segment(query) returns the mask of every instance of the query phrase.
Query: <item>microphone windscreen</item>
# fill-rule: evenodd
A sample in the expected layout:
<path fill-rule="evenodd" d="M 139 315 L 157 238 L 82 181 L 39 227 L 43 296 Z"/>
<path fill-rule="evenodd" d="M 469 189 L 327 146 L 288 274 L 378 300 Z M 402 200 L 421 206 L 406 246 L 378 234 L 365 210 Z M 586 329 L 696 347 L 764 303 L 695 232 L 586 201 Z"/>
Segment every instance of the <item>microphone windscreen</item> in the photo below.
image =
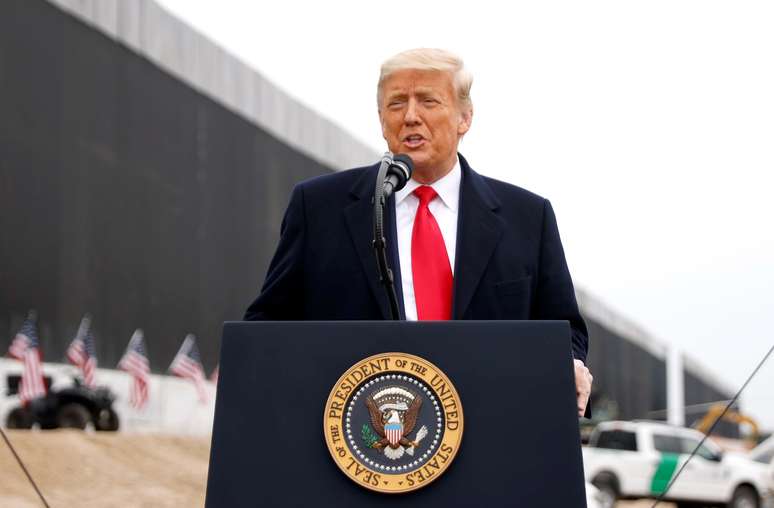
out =
<path fill-rule="evenodd" d="M 410 178 L 414 168 L 413 161 L 409 155 L 400 153 L 393 156 L 393 162 L 402 162 L 406 167 L 408 171 L 408 178 Z"/>

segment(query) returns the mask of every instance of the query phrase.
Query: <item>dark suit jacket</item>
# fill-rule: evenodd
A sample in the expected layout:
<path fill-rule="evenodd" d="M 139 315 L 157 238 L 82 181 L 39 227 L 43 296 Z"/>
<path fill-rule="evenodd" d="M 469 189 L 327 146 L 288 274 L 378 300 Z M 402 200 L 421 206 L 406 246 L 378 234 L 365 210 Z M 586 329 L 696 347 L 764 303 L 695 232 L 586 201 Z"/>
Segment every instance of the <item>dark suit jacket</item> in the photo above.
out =
<path fill-rule="evenodd" d="M 473 320 L 568 320 L 571 324 L 574 357 L 586 361 L 588 342 L 586 326 L 579 313 L 553 210 L 547 200 L 518 187 L 479 175 L 471 169 L 466 160 L 460 155 L 462 174 L 454 279 L 453 318 Z M 389 320 L 389 306 L 385 290 L 379 281 L 372 243 L 372 198 L 378 164 L 314 178 L 296 185 L 282 224 L 280 242 L 271 264 L 261 293 L 246 311 L 245 320 Z M 396 288 L 402 301 L 393 203 L 389 201 L 386 216 L 389 226 L 390 265 L 396 274 Z"/>

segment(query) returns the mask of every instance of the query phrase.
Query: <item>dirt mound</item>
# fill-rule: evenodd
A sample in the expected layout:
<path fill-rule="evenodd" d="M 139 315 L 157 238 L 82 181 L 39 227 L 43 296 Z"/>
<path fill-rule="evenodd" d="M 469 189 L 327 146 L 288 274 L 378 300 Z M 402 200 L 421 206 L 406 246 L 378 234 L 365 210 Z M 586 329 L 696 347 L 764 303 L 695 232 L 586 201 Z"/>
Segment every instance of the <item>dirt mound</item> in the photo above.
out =
<path fill-rule="evenodd" d="M 5 431 L 52 508 L 67 507 L 190 507 L 203 506 L 208 465 L 210 438 L 200 438 L 118 433 L 89 433 L 77 431 Z M 0 506 L 12 508 L 40 507 L 41 503 L 4 441 L 0 440 Z"/>
<path fill-rule="evenodd" d="M 52 508 L 78 507 L 89 508 L 120 507 L 125 508 L 200 507 L 204 505 L 210 438 L 200 438 L 118 433 L 89 433 L 77 431 L 5 431 Z M 4 442 L 0 440 L 0 508 L 39 508 L 41 503 Z M 618 503 L 619 508 L 650 507 L 653 501 Z M 664 504 L 664 508 L 670 508 L 672 504 Z"/>

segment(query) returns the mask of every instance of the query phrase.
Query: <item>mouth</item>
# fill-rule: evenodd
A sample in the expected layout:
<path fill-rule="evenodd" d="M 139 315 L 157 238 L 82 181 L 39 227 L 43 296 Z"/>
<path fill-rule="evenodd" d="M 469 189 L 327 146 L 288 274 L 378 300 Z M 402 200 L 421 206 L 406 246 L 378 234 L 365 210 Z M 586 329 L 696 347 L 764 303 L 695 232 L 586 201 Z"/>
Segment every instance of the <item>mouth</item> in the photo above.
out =
<path fill-rule="evenodd" d="M 425 138 L 418 134 L 411 134 L 403 138 L 403 144 L 407 147 L 412 149 L 417 148 L 424 144 Z"/>

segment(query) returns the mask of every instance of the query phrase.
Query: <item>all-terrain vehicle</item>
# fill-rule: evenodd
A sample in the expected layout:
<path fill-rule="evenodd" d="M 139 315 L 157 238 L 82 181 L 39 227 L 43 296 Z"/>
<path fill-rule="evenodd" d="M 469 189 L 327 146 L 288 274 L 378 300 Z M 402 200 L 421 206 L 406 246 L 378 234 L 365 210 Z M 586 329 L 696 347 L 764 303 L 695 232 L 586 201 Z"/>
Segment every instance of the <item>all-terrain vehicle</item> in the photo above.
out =
<path fill-rule="evenodd" d="M 119 418 L 112 406 L 116 396 L 106 387 L 91 388 L 82 384 L 79 378 L 74 378 L 74 385 L 59 389 L 51 389 L 51 377 L 46 375 L 44 379 L 47 389 L 47 396 L 30 401 L 26 406 L 19 405 L 9 412 L 6 419 L 6 427 L 13 429 L 31 429 L 36 423 L 42 429 L 70 428 L 85 429 L 90 423 L 97 431 L 117 431 L 119 427 Z M 9 374 L 7 378 L 8 396 L 17 395 L 21 376 L 17 374 Z"/>

